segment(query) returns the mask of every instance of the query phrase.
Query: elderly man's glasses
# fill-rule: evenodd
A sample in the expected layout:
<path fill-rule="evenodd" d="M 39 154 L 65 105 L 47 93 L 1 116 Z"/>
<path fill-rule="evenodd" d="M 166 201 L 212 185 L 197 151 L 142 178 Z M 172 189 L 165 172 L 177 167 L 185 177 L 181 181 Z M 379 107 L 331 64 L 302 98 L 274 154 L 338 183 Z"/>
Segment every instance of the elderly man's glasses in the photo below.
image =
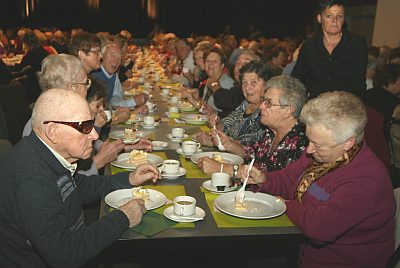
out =
<path fill-rule="evenodd" d="M 262 99 L 262 104 L 267 108 L 271 108 L 273 106 L 282 106 L 280 107 L 290 106 L 290 105 L 274 104 L 272 103 L 271 99 L 265 98 Z"/>
<path fill-rule="evenodd" d="M 95 120 L 96 119 L 90 119 L 92 120 L 88 120 L 80 122 L 74 122 L 56 121 L 44 121 L 43 124 L 53 123 L 62 124 L 69 126 L 84 134 L 89 134 L 92 130 L 94 126 Z"/>
<path fill-rule="evenodd" d="M 87 88 L 85 89 L 89 89 L 92 83 L 92 82 L 90 78 L 87 78 L 85 82 L 78 82 L 74 83 L 74 85 L 78 84 L 79 85 L 83 85 Z"/>

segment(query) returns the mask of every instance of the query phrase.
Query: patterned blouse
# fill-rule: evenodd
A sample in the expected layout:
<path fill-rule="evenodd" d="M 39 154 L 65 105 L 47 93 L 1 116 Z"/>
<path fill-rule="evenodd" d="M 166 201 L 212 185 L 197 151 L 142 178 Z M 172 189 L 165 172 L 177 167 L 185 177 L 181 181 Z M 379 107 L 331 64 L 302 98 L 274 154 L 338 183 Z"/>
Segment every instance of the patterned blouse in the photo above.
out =
<path fill-rule="evenodd" d="M 245 111 L 249 104 L 245 99 L 240 106 L 239 106 L 227 116 L 222 119 L 222 121 L 224 124 L 224 132 L 229 136 L 235 140 L 239 140 L 243 145 L 252 144 L 256 141 L 261 141 L 265 134 L 265 128 L 260 122 L 259 108 L 253 114 L 249 115 L 245 115 Z"/>
<path fill-rule="evenodd" d="M 274 139 L 275 135 L 270 129 L 266 128 L 266 133 L 263 140 L 260 142 L 256 142 L 252 144 L 245 146 L 245 161 L 249 162 L 252 158 L 254 152 L 256 159 L 254 166 L 265 173 L 281 169 L 287 166 L 288 164 L 297 160 L 305 149 L 308 144 L 308 140 L 305 134 L 305 127 L 302 123 L 297 123 L 288 133 L 277 146 L 275 150 L 270 152 L 270 149 Z"/>

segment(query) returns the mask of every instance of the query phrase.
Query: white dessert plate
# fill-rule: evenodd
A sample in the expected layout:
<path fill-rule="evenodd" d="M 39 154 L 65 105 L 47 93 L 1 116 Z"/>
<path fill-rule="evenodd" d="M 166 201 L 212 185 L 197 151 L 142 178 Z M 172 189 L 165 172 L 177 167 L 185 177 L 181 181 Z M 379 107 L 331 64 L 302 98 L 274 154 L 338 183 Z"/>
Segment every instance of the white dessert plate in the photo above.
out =
<path fill-rule="evenodd" d="M 187 222 L 185 223 L 191 222 L 195 222 L 201 220 L 203 220 L 206 214 L 204 210 L 202 208 L 198 207 L 196 207 L 196 211 L 194 215 L 188 216 L 188 217 L 192 218 L 190 219 L 184 217 L 181 217 L 173 212 L 173 206 L 169 206 L 171 207 L 166 208 L 163 213 L 165 217 L 171 220 L 178 222 Z"/>
<path fill-rule="evenodd" d="M 233 191 L 237 188 L 236 184 L 235 186 L 231 186 L 224 188 L 226 189 L 222 191 L 218 191 L 217 188 L 211 185 L 211 180 L 206 180 L 208 181 L 205 181 L 202 185 L 204 188 L 212 192 L 219 193 L 225 193 Z"/>
<path fill-rule="evenodd" d="M 234 216 L 241 218 L 250 219 L 263 219 L 276 217 L 282 214 L 286 211 L 286 206 L 284 202 L 280 199 L 274 196 L 267 194 L 258 192 L 254 193 L 250 191 L 245 191 L 245 197 L 244 201 L 246 205 L 246 210 L 239 210 L 235 208 L 235 198 L 237 191 L 222 194 L 215 199 L 214 204 L 216 208 L 225 213 Z"/>
<path fill-rule="evenodd" d="M 197 114 L 185 114 L 181 116 L 180 119 L 185 121 L 186 123 L 191 124 L 198 125 L 202 125 L 207 124 L 208 120 L 208 116 L 207 115 Z"/>
<path fill-rule="evenodd" d="M 167 142 L 159 141 L 152 141 L 153 150 L 155 151 L 162 150 L 163 150 L 168 147 L 169 144 Z"/>
<path fill-rule="evenodd" d="M 121 168 L 127 169 L 131 170 L 136 169 L 136 165 L 132 163 L 129 162 L 129 157 L 130 153 L 123 153 L 119 155 L 118 156 L 116 161 L 111 162 L 111 165 Z M 148 153 L 147 155 L 147 159 L 149 164 L 153 164 L 156 166 L 158 166 L 162 164 L 163 163 L 163 159 L 159 156 L 154 154 Z"/>
<path fill-rule="evenodd" d="M 230 153 L 214 152 L 201 152 L 203 153 L 198 153 L 191 156 L 191 161 L 197 164 L 197 160 L 203 157 L 208 157 L 212 158 L 213 153 L 214 154 L 218 154 L 222 156 L 223 158 L 224 163 L 231 164 L 235 164 L 239 165 L 243 163 L 244 161 L 242 157 Z"/>
<path fill-rule="evenodd" d="M 124 130 L 117 130 L 119 131 L 114 131 L 110 132 L 109 137 L 113 139 L 117 139 L 120 138 L 126 140 L 132 140 L 134 139 L 129 139 L 125 138 Z M 151 134 L 141 131 L 137 131 L 135 132 L 136 138 L 142 138 L 146 137 Z"/>
<path fill-rule="evenodd" d="M 105 196 L 105 202 L 111 207 L 116 208 L 116 209 L 133 199 L 133 190 L 132 188 L 130 189 L 122 189 L 111 192 Z M 155 209 L 162 206 L 166 203 L 167 199 L 165 195 L 162 193 L 158 191 L 151 189 L 147 189 L 150 195 L 149 199 L 145 201 L 145 206 L 147 210 L 150 210 Z"/>

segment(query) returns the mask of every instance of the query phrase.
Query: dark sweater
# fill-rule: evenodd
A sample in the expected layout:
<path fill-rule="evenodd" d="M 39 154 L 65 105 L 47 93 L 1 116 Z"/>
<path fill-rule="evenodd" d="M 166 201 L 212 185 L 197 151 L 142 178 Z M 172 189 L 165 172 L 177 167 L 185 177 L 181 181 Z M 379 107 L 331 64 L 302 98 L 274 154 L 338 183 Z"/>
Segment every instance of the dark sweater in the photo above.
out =
<path fill-rule="evenodd" d="M 99 253 L 112 243 L 117 240 L 128 227 L 129 222 L 124 213 L 119 210 L 115 210 L 95 223 L 89 226 L 83 226 L 83 217 L 82 204 L 91 202 L 113 190 L 130 187 L 127 173 L 110 176 L 94 176 L 88 177 L 75 173 L 73 179 L 69 171 L 65 169 L 38 137 L 32 132 L 30 136 L 23 138 L 15 147 L 5 160 L 0 163 L 0 187 L 2 191 L 0 198 L 0 262 L 2 267 L 78 267 Z"/>
<path fill-rule="evenodd" d="M 229 89 L 221 88 L 214 92 L 214 102 L 216 106 L 217 107 L 223 111 L 218 114 L 222 117 L 220 118 L 222 118 L 227 116 L 241 104 L 245 98 L 242 91 L 241 85 L 237 84 L 236 84 L 231 88 Z"/>

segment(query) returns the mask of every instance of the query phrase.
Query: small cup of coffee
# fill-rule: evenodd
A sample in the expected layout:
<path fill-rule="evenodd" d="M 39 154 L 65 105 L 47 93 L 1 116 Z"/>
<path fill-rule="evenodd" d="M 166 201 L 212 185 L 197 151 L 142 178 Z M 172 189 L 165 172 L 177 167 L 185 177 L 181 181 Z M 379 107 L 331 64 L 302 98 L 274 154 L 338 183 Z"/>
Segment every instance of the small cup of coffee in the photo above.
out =
<path fill-rule="evenodd" d="M 173 205 L 173 210 L 176 215 L 181 216 L 190 216 L 195 214 L 196 210 L 196 199 L 190 196 L 178 196 L 174 198 Z"/>
<path fill-rule="evenodd" d="M 178 174 L 179 172 L 180 166 L 180 162 L 176 160 L 170 159 L 166 160 L 164 160 L 163 163 L 161 170 L 167 175 L 169 175 Z"/>
<path fill-rule="evenodd" d="M 211 178 L 211 186 L 215 188 L 216 188 L 217 191 L 223 191 L 228 187 L 230 186 L 230 178 L 229 174 L 225 173 L 221 173 L 220 172 L 216 173 L 212 173 Z"/>
<path fill-rule="evenodd" d="M 171 133 L 173 138 L 183 138 L 184 136 L 185 130 L 182 128 L 172 128 L 172 133 Z"/>
<path fill-rule="evenodd" d="M 183 141 L 182 144 L 182 152 L 185 154 L 192 154 L 196 153 L 197 149 L 199 149 L 201 146 L 201 144 L 194 141 Z"/>
<path fill-rule="evenodd" d="M 144 121 L 143 121 L 145 125 L 153 125 L 155 124 L 155 120 L 154 116 L 145 116 L 144 119 Z"/>

